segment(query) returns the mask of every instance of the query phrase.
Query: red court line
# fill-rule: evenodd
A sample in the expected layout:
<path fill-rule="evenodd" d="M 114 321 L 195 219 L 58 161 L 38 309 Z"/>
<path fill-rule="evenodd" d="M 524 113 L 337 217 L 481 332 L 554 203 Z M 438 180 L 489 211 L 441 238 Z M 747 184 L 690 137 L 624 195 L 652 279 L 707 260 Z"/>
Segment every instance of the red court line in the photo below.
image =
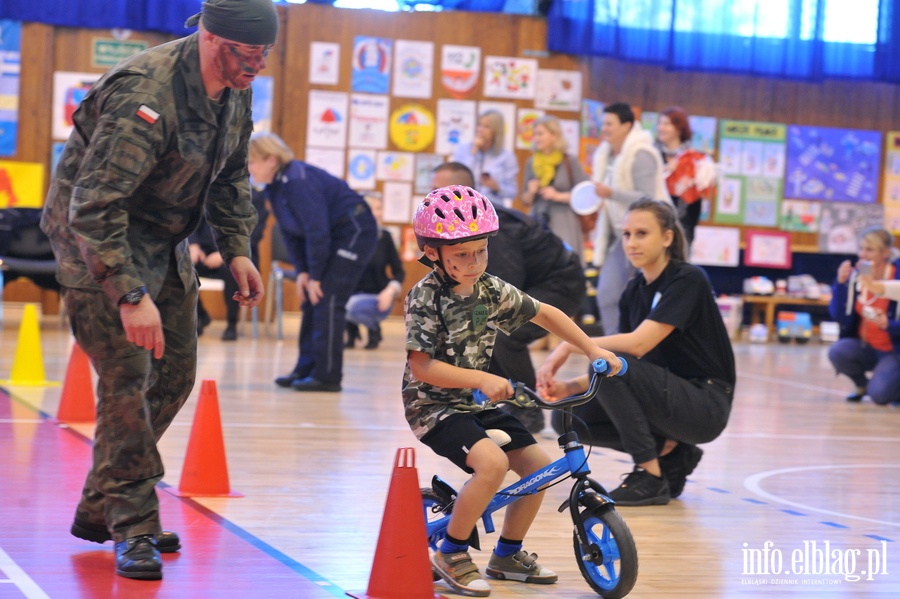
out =
<path fill-rule="evenodd" d="M 98 545 L 70 536 L 69 527 L 91 457 L 91 446 L 83 437 L 25 406 L 0 389 L 0 546 L 51 599 L 77 598 L 184 599 L 219 597 L 259 597 L 278 596 L 323 599 L 343 595 L 343 591 L 271 547 L 190 500 L 178 498 L 158 489 L 164 528 L 180 533 L 182 552 L 163 556 L 163 581 L 134 581 L 115 575 L 112 544 Z M 0 598 L 23 596 L 14 584 L 0 583 Z"/>

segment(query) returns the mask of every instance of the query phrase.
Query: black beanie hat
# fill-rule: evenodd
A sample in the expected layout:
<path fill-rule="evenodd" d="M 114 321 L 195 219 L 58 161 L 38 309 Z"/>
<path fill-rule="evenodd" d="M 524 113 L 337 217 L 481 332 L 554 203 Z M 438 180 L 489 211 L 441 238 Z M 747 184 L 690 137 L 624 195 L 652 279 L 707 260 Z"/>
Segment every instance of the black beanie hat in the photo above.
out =
<path fill-rule="evenodd" d="M 278 17 L 272 0 L 205 0 L 201 7 L 201 12 L 189 18 L 185 23 L 185 27 L 195 27 L 201 19 L 207 31 L 228 40 L 249 45 L 269 45 L 275 43 L 278 31 Z"/>

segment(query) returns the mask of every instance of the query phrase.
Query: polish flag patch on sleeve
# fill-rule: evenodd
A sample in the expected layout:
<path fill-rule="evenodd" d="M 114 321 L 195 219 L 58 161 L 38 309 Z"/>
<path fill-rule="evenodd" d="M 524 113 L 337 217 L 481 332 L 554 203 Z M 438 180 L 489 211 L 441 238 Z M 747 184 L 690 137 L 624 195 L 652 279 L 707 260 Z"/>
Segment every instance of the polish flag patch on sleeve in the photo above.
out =
<path fill-rule="evenodd" d="M 135 114 L 139 117 L 150 124 L 155 124 L 159 118 L 160 114 L 156 111 L 146 105 L 141 105 Z"/>

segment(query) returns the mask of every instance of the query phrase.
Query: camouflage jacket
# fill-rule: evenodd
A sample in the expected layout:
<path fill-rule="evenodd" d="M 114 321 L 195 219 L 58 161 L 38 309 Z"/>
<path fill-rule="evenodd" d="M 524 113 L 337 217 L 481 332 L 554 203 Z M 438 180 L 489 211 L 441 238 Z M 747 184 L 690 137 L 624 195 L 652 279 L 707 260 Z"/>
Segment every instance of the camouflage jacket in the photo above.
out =
<path fill-rule="evenodd" d="M 453 293 L 448 286 L 442 284 L 441 275 L 433 271 L 414 286 L 407 295 L 405 307 L 406 335 L 406 350 L 423 352 L 435 359 L 463 368 L 485 371 L 489 365 L 498 329 L 508 334 L 532 320 L 540 308 L 539 302 L 499 278 L 486 274 L 479 279 L 472 295 L 465 297 Z M 417 438 L 421 438 L 441 420 L 455 413 L 476 411 L 484 409 L 472 400 L 472 388 L 440 388 L 415 379 L 407 362 L 404 373 L 402 393 L 407 421 Z"/>
<path fill-rule="evenodd" d="M 186 290 L 195 278 L 185 239 L 197 226 L 204 207 L 208 221 L 216 232 L 217 243 L 226 261 L 238 255 L 250 256 L 249 236 L 258 218 L 251 202 L 247 165 L 247 149 L 251 129 L 251 92 L 226 89 L 218 106 L 208 99 L 200 74 L 198 38 L 196 34 L 147 50 L 114 66 L 94 85 L 74 114 L 74 129 L 66 145 L 50 187 L 41 224 L 52 243 L 59 266 L 57 278 L 64 287 L 102 290 L 115 303 L 127 292 L 144 284 L 154 298 L 161 288 L 173 250 Z"/>

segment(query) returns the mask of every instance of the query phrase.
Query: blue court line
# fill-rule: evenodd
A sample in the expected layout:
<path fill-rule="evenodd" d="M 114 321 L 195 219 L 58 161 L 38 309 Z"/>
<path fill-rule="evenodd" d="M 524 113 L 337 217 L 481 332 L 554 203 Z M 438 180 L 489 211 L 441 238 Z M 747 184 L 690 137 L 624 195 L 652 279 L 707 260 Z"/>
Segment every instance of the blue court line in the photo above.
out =
<path fill-rule="evenodd" d="M 894 542 L 894 540 L 889 538 L 874 534 L 866 534 L 863 536 L 879 541 Z"/>
<path fill-rule="evenodd" d="M 176 498 L 189 503 L 192 507 L 205 515 L 221 526 L 250 544 L 260 551 L 281 563 L 324 590 L 337 597 L 346 597 L 346 592 L 330 581 L 307 567 L 221 516 L 211 511 L 190 498 Z M 46 413 L 23 401 L 19 400 L 5 388 L 0 387 L 0 392 L 4 392 L 10 399 L 28 407 L 39 414 L 41 418 L 52 423 L 58 423 L 61 428 L 73 434 L 87 444 L 92 446 L 93 440 Z M 172 486 L 162 481 L 157 486 L 161 488 L 168 488 Z"/>
<path fill-rule="evenodd" d="M 787 514 L 797 516 L 801 516 L 805 517 L 809 514 L 807 514 L 796 510 L 788 509 L 782 509 L 778 510 L 780 511 Z"/>
<path fill-rule="evenodd" d="M 847 529 L 851 528 L 849 526 L 834 522 L 826 521 L 820 521 L 820 524 L 836 528 Z"/>

